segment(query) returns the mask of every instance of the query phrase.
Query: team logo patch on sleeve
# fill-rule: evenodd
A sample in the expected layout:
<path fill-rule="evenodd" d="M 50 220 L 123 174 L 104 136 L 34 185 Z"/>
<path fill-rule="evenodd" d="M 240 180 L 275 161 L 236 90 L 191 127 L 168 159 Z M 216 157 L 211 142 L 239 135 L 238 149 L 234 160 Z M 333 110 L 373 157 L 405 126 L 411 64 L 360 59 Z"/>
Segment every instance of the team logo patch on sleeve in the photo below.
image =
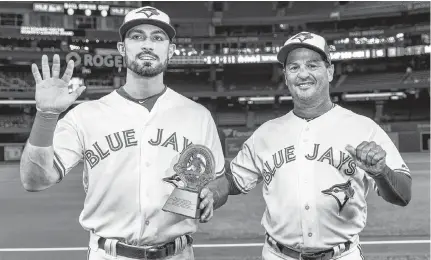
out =
<path fill-rule="evenodd" d="M 332 196 L 337 202 L 337 203 L 339 207 L 339 215 L 350 198 L 353 198 L 355 192 L 351 184 L 350 180 L 345 183 L 340 184 L 336 184 L 331 187 L 328 189 L 322 191 L 323 194 Z"/>

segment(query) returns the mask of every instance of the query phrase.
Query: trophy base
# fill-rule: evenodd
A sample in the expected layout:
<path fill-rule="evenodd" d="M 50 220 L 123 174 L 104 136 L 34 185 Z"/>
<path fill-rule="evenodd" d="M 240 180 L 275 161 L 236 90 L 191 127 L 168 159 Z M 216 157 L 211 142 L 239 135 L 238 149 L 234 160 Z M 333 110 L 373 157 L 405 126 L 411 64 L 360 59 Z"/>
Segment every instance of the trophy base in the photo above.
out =
<path fill-rule="evenodd" d="M 198 219 L 200 218 L 201 210 L 198 208 L 200 203 L 199 193 L 178 188 L 177 188 L 176 187 L 166 202 L 162 209 L 167 212 L 178 214 L 189 218 Z"/>

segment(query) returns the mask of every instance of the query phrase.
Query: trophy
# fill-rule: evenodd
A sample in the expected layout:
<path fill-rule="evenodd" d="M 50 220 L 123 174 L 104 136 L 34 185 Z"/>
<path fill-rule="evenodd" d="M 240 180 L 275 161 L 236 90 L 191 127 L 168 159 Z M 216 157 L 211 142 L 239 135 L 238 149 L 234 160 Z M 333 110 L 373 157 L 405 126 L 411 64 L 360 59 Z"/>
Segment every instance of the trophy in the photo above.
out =
<path fill-rule="evenodd" d="M 173 168 L 176 173 L 172 176 L 162 180 L 174 184 L 176 187 L 169 197 L 162 210 L 195 219 L 200 218 L 201 212 L 199 205 L 201 200 L 199 195 L 202 189 L 211 181 L 215 179 L 215 161 L 212 152 L 206 147 L 202 145 L 196 145 L 192 144 L 185 149 L 181 154 L 177 162 Z"/>

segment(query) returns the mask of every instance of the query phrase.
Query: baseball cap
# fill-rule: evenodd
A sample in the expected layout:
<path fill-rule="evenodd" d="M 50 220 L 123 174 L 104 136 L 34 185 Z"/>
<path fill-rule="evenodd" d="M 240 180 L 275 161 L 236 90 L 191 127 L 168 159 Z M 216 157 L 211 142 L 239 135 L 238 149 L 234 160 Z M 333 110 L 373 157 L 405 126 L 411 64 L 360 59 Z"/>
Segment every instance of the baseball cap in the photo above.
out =
<path fill-rule="evenodd" d="M 287 40 L 277 55 L 277 59 L 280 63 L 284 65 L 289 53 L 294 49 L 302 47 L 311 49 L 321 54 L 325 58 L 327 62 L 331 63 L 330 52 L 329 46 L 327 44 L 326 40 L 321 36 L 313 33 L 307 32 L 300 32 Z"/>
<path fill-rule="evenodd" d="M 168 36 L 171 40 L 175 37 L 176 33 L 175 29 L 170 25 L 170 20 L 169 16 L 165 13 L 153 7 L 149 6 L 145 6 L 130 11 L 126 15 L 122 24 L 119 29 L 119 33 L 120 35 L 121 41 L 124 41 L 124 37 L 128 30 L 140 24 L 151 24 L 161 28 L 166 32 Z"/>

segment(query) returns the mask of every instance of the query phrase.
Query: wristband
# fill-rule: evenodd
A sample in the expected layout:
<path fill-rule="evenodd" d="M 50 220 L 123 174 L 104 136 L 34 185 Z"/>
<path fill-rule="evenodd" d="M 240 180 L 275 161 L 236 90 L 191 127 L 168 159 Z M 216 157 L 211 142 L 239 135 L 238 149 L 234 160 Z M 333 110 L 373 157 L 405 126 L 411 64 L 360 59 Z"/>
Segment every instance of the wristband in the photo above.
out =
<path fill-rule="evenodd" d="M 59 114 L 47 113 L 38 111 L 36 114 L 32 129 L 30 135 L 29 139 L 29 143 L 34 146 L 43 147 L 47 147 L 52 146 L 53 142 L 54 132 L 59 118 Z"/>

